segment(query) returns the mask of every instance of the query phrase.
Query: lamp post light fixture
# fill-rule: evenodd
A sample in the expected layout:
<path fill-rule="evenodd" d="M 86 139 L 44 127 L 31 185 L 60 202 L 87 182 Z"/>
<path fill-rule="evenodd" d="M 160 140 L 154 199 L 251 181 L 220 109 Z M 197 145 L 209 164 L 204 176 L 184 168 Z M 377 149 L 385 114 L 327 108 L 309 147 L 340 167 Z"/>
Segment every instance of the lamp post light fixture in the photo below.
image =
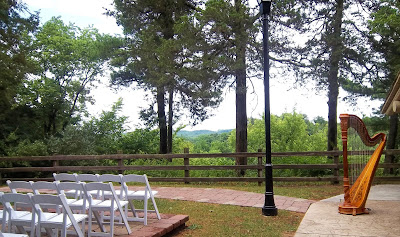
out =
<path fill-rule="evenodd" d="M 262 209 L 262 214 L 265 216 L 276 216 L 278 212 L 274 202 L 273 186 L 272 169 L 271 148 L 270 115 L 270 105 L 269 82 L 269 49 L 268 44 L 269 26 L 269 18 L 272 0 L 259 0 L 260 10 L 261 15 L 263 23 L 263 41 L 264 75 L 264 82 L 265 104 L 265 111 L 264 115 L 265 119 L 265 131 L 266 153 L 265 176 L 265 200 L 264 205 Z"/>

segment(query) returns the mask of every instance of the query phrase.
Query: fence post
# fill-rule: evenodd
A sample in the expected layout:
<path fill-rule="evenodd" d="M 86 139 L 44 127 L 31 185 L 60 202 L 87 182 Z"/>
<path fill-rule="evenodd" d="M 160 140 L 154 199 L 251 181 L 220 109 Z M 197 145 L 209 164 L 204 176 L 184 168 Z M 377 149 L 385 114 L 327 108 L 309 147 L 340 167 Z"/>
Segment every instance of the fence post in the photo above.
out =
<path fill-rule="evenodd" d="M 59 166 L 59 160 L 53 160 L 53 167 L 55 167 Z"/>
<path fill-rule="evenodd" d="M 120 167 L 124 166 L 124 163 L 122 158 L 119 158 L 118 161 L 118 166 Z M 118 150 L 117 153 L 119 154 L 123 154 L 123 151 L 122 150 Z M 124 170 L 118 170 L 119 175 L 120 174 L 123 174 Z"/>
<path fill-rule="evenodd" d="M 59 160 L 53 160 L 52 164 L 53 163 L 52 165 L 54 169 L 55 168 L 58 167 L 60 163 L 59 164 Z M 53 154 L 53 156 L 57 156 L 57 154 Z M 58 173 L 58 172 L 59 171 L 55 172 Z"/>
<path fill-rule="evenodd" d="M 339 165 L 339 155 L 335 155 L 333 158 L 333 162 L 336 166 L 333 170 L 333 175 L 335 178 L 336 179 L 332 181 L 332 184 L 339 184 L 339 167 L 338 169 Z M 338 151 L 338 148 L 334 148 L 335 151 Z"/>
<path fill-rule="evenodd" d="M 259 158 L 258 156 L 258 166 L 262 167 L 263 163 L 261 155 Z M 262 173 L 263 169 L 261 168 L 262 169 L 258 169 L 258 176 L 259 178 L 262 177 Z M 261 186 L 262 185 L 262 181 L 258 181 L 258 186 Z M 258 149 L 258 152 L 262 152 L 262 149 Z"/>
<path fill-rule="evenodd" d="M 190 176 L 189 169 L 186 167 L 185 168 L 184 174 L 185 178 L 189 178 Z M 188 166 L 189 166 L 189 158 L 184 158 L 184 166 Z M 189 153 L 189 148 L 184 148 L 184 153 L 187 154 Z M 189 182 L 187 181 L 184 182 L 185 184 L 189 184 Z"/>

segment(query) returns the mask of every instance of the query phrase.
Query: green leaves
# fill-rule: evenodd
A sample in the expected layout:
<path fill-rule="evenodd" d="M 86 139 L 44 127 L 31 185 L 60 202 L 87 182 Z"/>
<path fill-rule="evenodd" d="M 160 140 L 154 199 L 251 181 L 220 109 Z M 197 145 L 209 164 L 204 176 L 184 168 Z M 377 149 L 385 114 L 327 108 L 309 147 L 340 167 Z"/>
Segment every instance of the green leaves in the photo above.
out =
<path fill-rule="evenodd" d="M 21 118 L 24 113 L 13 109 L 16 103 L 15 98 L 18 88 L 21 84 L 24 78 L 26 73 L 31 72 L 33 69 L 29 59 L 26 56 L 31 49 L 31 34 L 35 31 L 38 24 L 38 15 L 29 13 L 25 6 L 19 1 L 10 1 L 0 0 L 0 7 L 0 81 L 0 155 L 6 154 L 8 142 L 6 140 L 10 133 L 16 132 L 16 128 L 22 123 Z M 18 135 L 21 133 L 18 130 Z"/>
<path fill-rule="evenodd" d="M 70 124 L 77 124 L 86 108 L 85 103 L 91 101 L 89 94 L 91 85 L 104 71 L 108 61 L 122 44 L 120 39 L 107 35 L 100 34 L 97 29 L 89 28 L 81 29 L 73 24 L 66 24 L 59 18 L 54 17 L 34 32 L 38 23 L 38 15 L 26 14 L 28 18 L 22 18 L 19 14 L 24 12 L 24 6 L 9 0 L 8 5 L 3 1 L 0 6 L 6 11 L 0 11 L 0 33 L 3 40 L 0 44 L 0 64 L 5 69 L 0 72 L 0 141 L 0 154 L 5 154 L 6 150 L 11 151 L 10 147 L 24 140 L 28 144 L 36 140 L 48 138 L 53 135 L 62 136 L 64 129 Z M 12 133 L 15 138 L 13 141 L 5 141 Z"/>
<path fill-rule="evenodd" d="M 139 129 L 135 129 L 134 131 L 124 134 L 121 138 L 119 142 L 120 148 L 124 153 L 129 154 L 155 154 L 159 152 L 158 145 L 159 140 L 158 138 L 159 134 L 159 130 Z M 178 151 L 178 154 L 182 152 L 183 148 Z"/>
<path fill-rule="evenodd" d="M 400 2 L 393 0 L 382 0 L 379 8 L 376 12 L 372 14 L 372 20 L 369 21 L 369 27 L 372 34 L 374 34 L 375 43 L 373 47 L 383 54 L 386 62 L 386 66 L 389 71 L 388 76 L 390 81 L 394 80 L 397 74 L 400 70 L 400 38 L 399 34 L 400 30 Z M 390 82 L 389 84 L 385 86 L 390 87 Z"/>
<path fill-rule="evenodd" d="M 325 150 L 327 126 L 327 122 L 321 118 L 317 119 L 314 121 L 309 121 L 305 115 L 294 112 L 292 113 L 285 113 L 280 116 L 271 115 L 271 145 L 272 152 L 284 152 L 307 151 L 320 151 Z M 248 152 L 257 152 L 259 148 L 265 150 L 265 123 L 264 118 L 258 119 L 249 119 L 248 124 Z M 232 149 L 235 143 L 234 138 L 236 132 L 232 131 L 229 139 Z"/>
<path fill-rule="evenodd" d="M 36 75 L 26 82 L 24 90 L 26 95 L 25 105 L 33 106 L 30 108 L 37 114 L 43 125 L 44 136 L 54 135 L 62 130 L 85 110 L 85 103 L 90 100 L 89 94 L 91 85 L 103 72 L 105 68 L 107 60 L 111 57 L 114 49 L 120 47 L 121 41 L 116 38 L 98 33 L 97 29 L 90 28 L 81 29 L 73 24 L 66 25 L 60 18 L 53 18 L 44 24 L 35 35 L 34 45 L 36 49 L 30 53 L 35 62 L 37 70 Z"/>

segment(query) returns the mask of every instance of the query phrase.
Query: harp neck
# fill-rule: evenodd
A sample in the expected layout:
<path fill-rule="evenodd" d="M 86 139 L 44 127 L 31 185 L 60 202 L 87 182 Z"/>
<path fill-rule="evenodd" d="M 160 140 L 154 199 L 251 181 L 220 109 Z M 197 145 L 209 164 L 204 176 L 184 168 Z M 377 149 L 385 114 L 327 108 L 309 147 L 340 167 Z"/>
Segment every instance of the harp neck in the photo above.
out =
<path fill-rule="evenodd" d="M 383 133 L 378 133 L 371 137 L 368 132 L 366 127 L 363 121 L 358 117 L 354 115 L 346 114 L 341 114 L 339 117 L 341 121 L 342 139 L 342 141 L 347 143 L 347 131 L 349 128 L 353 128 L 357 133 L 361 139 L 363 143 L 367 146 L 374 146 L 379 143 L 385 140 L 386 140 L 386 135 Z"/>

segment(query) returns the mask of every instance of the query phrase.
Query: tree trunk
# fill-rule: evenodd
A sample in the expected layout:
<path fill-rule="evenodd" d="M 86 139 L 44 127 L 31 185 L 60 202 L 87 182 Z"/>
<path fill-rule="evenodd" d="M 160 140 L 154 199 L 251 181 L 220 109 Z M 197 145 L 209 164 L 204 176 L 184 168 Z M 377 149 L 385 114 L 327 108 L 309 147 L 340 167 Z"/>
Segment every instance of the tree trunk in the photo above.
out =
<path fill-rule="evenodd" d="M 328 116 L 328 140 L 327 149 L 328 151 L 333 150 L 337 147 L 337 103 L 339 92 L 338 74 L 339 72 L 339 63 L 342 57 L 342 45 L 341 32 L 343 13 L 343 0 L 337 0 L 336 12 L 332 24 L 332 33 L 329 37 L 328 46 L 331 50 L 330 60 L 329 64 L 328 85 L 328 105 L 329 109 Z"/>
<path fill-rule="evenodd" d="M 246 80 L 246 41 L 243 36 L 244 32 L 244 25 L 239 21 L 234 30 L 236 39 L 237 52 L 236 55 L 236 61 L 237 69 L 235 70 L 236 86 L 236 152 L 247 152 L 247 118 L 246 95 L 247 91 Z M 247 157 L 236 158 L 236 165 L 247 165 Z M 235 5 L 238 12 L 241 4 L 242 4 L 240 0 L 235 0 Z M 245 176 L 245 170 L 238 170 L 240 176 Z"/>
<path fill-rule="evenodd" d="M 160 86 L 157 89 L 157 99 L 158 113 L 157 111 L 158 116 L 160 133 L 160 142 L 159 153 L 162 154 L 166 154 L 167 152 L 167 128 L 165 110 L 165 94 L 164 87 Z"/>
<path fill-rule="evenodd" d="M 236 78 L 236 152 L 247 152 L 247 123 L 246 102 L 246 81 L 245 74 L 243 79 L 243 74 L 239 69 Z M 247 165 L 247 157 L 237 157 L 236 160 L 236 165 Z M 245 170 L 239 170 L 239 175 L 244 176 L 245 174 Z"/>
<path fill-rule="evenodd" d="M 386 148 L 387 149 L 395 149 L 396 145 L 396 141 L 398 126 L 398 114 L 395 114 L 391 116 L 390 117 L 389 135 L 388 138 Z M 395 156 L 393 155 L 385 155 L 384 163 L 394 163 L 395 159 Z M 384 171 L 385 174 L 393 174 L 394 172 L 393 168 L 385 168 Z"/>
<path fill-rule="evenodd" d="M 170 88 L 168 92 L 169 92 L 169 99 L 168 103 L 169 105 L 168 122 L 168 126 L 167 123 L 165 113 L 165 105 L 163 101 L 163 126 L 161 129 L 161 119 L 160 122 L 160 139 L 162 135 L 164 137 L 160 141 L 160 154 L 172 153 L 172 129 L 173 107 L 172 105 L 173 101 L 173 84 L 171 79 L 171 82 L 164 82 L 164 85 Z M 169 40 L 174 37 L 174 11 L 171 10 L 174 4 L 174 1 L 169 0 L 165 0 L 160 2 L 160 6 L 162 6 L 162 10 L 160 14 L 160 18 L 162 19 L 162 31 L 164 39 Z M 164 87 L 163 89 L 163 94 L 165 94 Z"/>
<path fill-rule="evenodd" d="M 48 115 L 47 117 L 48 119 L 48 123 L 44 122 L 44 137 L 50 137 L 52 135 L 56 134 L 56 123 L 57 111 L 53 109 Z"/>
<path fill-rule="evenodd" d="M 172 143 L 173 135 L 173 97 L 174 93 L 173 89 L 169 89 L 169 102 L 168 100 L 169 105 L 168 122 L 167 141 L 168 139 L 167 146 L 167 151 L 168 153 L 172 153 L 172 149 L 173 141 Z M 172 161 L 172 159 L 169 160 Z"/>

